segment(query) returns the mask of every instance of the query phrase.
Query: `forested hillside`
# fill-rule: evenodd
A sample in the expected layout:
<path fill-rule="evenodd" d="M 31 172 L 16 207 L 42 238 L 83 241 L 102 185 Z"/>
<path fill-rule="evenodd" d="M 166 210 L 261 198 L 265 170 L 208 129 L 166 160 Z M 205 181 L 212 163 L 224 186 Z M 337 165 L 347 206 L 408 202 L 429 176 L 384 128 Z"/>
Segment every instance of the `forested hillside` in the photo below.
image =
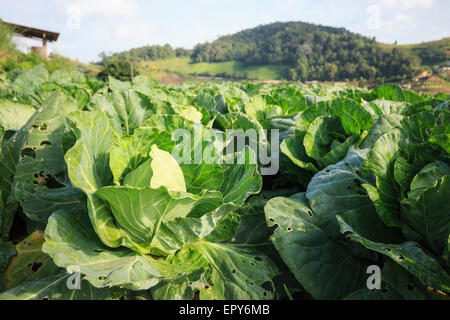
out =
<path fill-rule="evenodd" d="M 389 46 L 379 43 L 373 38 L 369 38 L 350 32 L 343 28 L 334 28 L 299 22 L 291 22 L 287 23 L 275 23 L 258 27 L 240 32 L 233 35 L 222 37 L 211 43 L 200 44 L 195 47 L 192 56 L 193 62 L 218 62 L 232 60 L 242 61 L 248 64 L 281 64 L 290 66 L 289 78 L 294 79 L 306 80 L 310 79 L 319 80 L 372 79 L 386 79 L 393 80 L 411 77 L 417 70 L 420 64 L 418 57 L 405 48 Z"/>
<path fill-rule="evenodd" d="M 440 40 L 422 43 L 418 44 L 406 45 L 402 46 L 409 49 L 415 54 L 419 56 L 423 65 L 427 65 L 431 66 L 444 63 L 450 60 L 450 37 L 447 37 Z"/>
<path fill-rule="evenodd" d="M 183 57 L 192 55 L 192 50 L 188 50 L 183 48 L 173 48 L 168 44 L 165 45 L 159 45 L 145 46 L 128 50 L 110 55 L 108 56 L 105 52 L 100 53 L 101 64 L 105 64 L 109 60 L 117 60 L 140 61 L 147 61 L 152 60 L 167 59 L 177 57 Z"/>
<path fill-rule="evenodd" d="M 411 45 L 396 45 L 377 42 L 375 38 L 369 38 L 349 31 L 343 28 L 336 28 L 300 22 L 289 22 L 285 23 L 273 23 L 242 31 L 232 35 L 223 36 L 212 42 L 197 44 L 193 50 L 174 48 L 167 44 L 141 47 L 109 55 L 101 54 L 101 64 L 111 60 L 125 60 L 138 62 L 190 57 L 190 63 L 194 66 L 186 69 L 192 70 L 203 69 L 194 67 L 195 64 L 206 63 L 212 64 L 229 62 L 241 66 L 239 70 L 231 69 L 219 74 L 225 76 L 239 74 L 238 78 L 246 77 L 249 68 L 265 66 L 273 67 L 278 66 L 283 70 L 278 76 L 292 80 L 350 81 L 363 80 L 380 82 L 389 81 L 400 81 L 413 78 L 423 66 L 431 66 L 444 63 L 449 60 L 449 38 L 426 43 Z M 201 74 L 214 75 L 217 68 L 212 67 Z"/>

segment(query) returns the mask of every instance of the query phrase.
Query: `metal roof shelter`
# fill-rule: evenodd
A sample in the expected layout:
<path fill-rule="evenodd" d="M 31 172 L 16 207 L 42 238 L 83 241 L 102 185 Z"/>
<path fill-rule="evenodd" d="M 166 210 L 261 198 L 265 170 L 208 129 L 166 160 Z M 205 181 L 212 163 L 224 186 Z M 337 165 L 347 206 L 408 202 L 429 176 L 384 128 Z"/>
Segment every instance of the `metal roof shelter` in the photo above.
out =
<path fill-rule="evenodd" d="M 34 28 L 26 26 L 11 23 L 4 21 L 0 18 L 0 22 L 12 28 L 16 34 L 19 34 L 27 38 L 42 39 L 43 43 L 42 47 L 32 47 L 33 50 L 43 57 L 47 59 L 47 41 L 57 41 L 58 37 L 59 37 L 59 33 L 41 29 Z"/>

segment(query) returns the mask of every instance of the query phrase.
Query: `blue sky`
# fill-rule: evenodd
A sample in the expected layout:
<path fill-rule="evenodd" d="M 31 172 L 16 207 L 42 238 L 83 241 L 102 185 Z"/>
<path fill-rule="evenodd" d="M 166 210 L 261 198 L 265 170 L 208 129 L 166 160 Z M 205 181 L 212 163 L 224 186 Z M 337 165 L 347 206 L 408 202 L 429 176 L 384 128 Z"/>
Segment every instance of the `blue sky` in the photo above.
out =
<path fill-rule="evenodd" d="M 61 32 L 59 40 L 49 45 L 50 50 L 85 62 L 98 60 L 99 52 L 114 52 L 144 45 L 163 44 L 168 43 L 173 46 L 191 48 L 199 42 L 211 41 L 222 35 L 230 34 L 241 30 L 276 21 L 302 21 L 345 28 L 367 36 L 374 36 L 380 41 L 391 43 L 397 40 L 401 44 L 434 40 L 450 36 L 450 1 L 444 0 L 275 0 L 134 0 L 0 0 L 0 18 L 6 21 Z M 36 41 L 21 38 L 16 40 L 20 48 L 40 44 Z"/>

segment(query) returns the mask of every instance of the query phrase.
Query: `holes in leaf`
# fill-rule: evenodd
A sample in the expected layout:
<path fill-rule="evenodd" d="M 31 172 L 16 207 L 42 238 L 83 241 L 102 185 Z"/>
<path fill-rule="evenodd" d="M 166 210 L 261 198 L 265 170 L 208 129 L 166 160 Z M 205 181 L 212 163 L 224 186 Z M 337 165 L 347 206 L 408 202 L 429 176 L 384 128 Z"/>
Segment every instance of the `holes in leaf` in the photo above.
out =
<path fill-rule="evenodd" d="M 49 178 L 45 175 L 43 175 L 43 171 L 34 174 L 34 179 L 33 184 L 37 185 L 41 185 L 46 184 Z"/>
<path fill-rule="evenodd" d="M 328 169 L 326 169 L 325 172 L 329 173 L 331 171 Z"/>
<path fill-rule="evenodd" d="M 291 232 L 292 230 L 291 226 L 290 228 L 289 226 L 287 229 L 288 232 Z"/>
<path fill-rule="evenodd" d="M 35 262 L 29 265 L 29 267 L 30 265 L 33 272 L 39 271 L 38 270 L 43 264 L 39 262 Z"/>
<path fill-rule="evenodd" d="M 262 261 L 262 258 L 257 256 L 258 257 L 253 258 L 257 261 Z"/>
<path fill-rule="evenodd" d="M 47 145 L 51 145 L 51 142 L 49 141 L 43 141 L 39 144 L 42 146 Z"/>
<path fill-rule="evenodd" d="M 275 222 L 275 220 L 273 218 L 269 217 L 269 221 L 271 222 Z"/>
<path fill-rule="evenodd" d="M 267 296 L 267 292 L 264 292 L 263 295 L 264 296 L 266 297 Z"/>
<path fill-rule="evenodd" d="M 232 273 L 235 274 L 236 272 L 235 268 L 234 270 L 233 268 Z"/>
<path fill-rule="evenodd" d="M 408 284 L 407 287 L 409 291 L 413 292 L 414 290 L 414 286 L 412 284 Z"/>
<path fill-rule="evenodd" d="M 32 125 L 32 129 L 35 129 L 43 131 L 48 129 L 46 128 L 48 128 L 46 123 L 42 123 L 37 125 Z"/>
<path fill-rule="evenodd" d="M 277 286 L 277 282 L 275 282 L 275 284 L 270 281 L 266 281 L 260 285 L 264 290 L 264 292 L 271 293 L 273 289 L 273 285 Z"/>
<path fill-rule="evenodd" d="M 106 277 L 105 276 L 101 276 L 97 279 L 102 280 L 106 280 Z"/>
<path fill-rule="evenodd" d="M 399 255 L 398 259 L 400 260 L 404 260 L 404 257 L 401 255 Z"/>
<path fill-rule="evenodd" d="M 51 189 L 57 188 L 61 188 L 65 186 L 64 185 L 58 182 L 52 175 L 48 175 L 47 177 L 47 181 L 46 186 Z"/>
<path fill-rule="evenodd" d="M 311 210 L 307 210 L 308 215 L 311 217 L 313 216 Z"/>
<path fill-rule="evenodd" d="M 14 142 L 15 140 L 15 138 L 12 138 L 16 132 L 16 130 L 6 130 L 4 133 L 3 137 L 3 141 L 6 142 L 10 140 Z"/>
<path fill-rule="evenodd" d="M 36 158 L 36 155 L 35 148 L 24 148 L 21 152 L 21 159 L 23 160 L 25 156 L 30 157 L 34 159 Z"/>

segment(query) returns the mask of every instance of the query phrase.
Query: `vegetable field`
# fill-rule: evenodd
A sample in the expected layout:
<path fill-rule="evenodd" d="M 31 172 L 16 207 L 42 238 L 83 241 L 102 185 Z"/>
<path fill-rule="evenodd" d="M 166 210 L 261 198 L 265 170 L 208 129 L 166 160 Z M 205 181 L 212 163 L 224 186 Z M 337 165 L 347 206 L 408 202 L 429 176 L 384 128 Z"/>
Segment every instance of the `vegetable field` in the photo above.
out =
<path fill-rule="evenodd" d="M 213 82 L 164 85 L 138 75 L 131 84 L 113 79 L 103 82 L 74 71 L 56 71 L 50 74 L 41 64 L 26 72 L 14 71 L 0 74 L 0 299 L 187 299 L 448 299 L 450 292 L 450 99 L 448 95 L 425 95 L 406 90 L 395 84 L 384 84 L 372 90 L 291 83 L 276 85 L 245 82 Z M 235 141 L 230 132 L 251 130 L 257 135 L 247 135 L 245 147 L 229 148 Z M 264 175 L 269 164 L 261 155 L 261 150 L 268 151 L 276 171 Z M 181 144 L 180 132 L 187 133 Z M 181 164 L 176 154 L 185 160 Z"/>

